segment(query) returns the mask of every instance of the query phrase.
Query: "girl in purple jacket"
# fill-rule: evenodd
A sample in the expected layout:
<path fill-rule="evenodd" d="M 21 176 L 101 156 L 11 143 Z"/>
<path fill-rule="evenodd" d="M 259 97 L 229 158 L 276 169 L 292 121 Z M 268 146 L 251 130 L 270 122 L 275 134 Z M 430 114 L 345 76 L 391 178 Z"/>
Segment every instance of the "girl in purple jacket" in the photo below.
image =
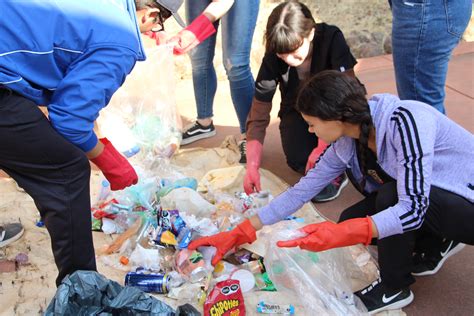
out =
<path fill-rule="evenodd" d="M 302 229 L 308 236 L 278 243 L 279 247 L 297 247 L 312 251 L 319 251 L 361 243 L 377 245 L 381 278 L 356 293 L 371 313 L 392 309 L 402 308 L 412 302 L 414 296 L 409 287 L 415 281 L 412 275 L 427 275 L 436 273 L 447 258 L 457 252 L 466 244 L 474 245 L 474 136 L 430 106 L 416 101 L 402 101 L 395 96 L 386 94 L 376 95 L 367 101 L 363 87 L 353 78 L 336 71 L 324 71 L 313 77 L 303 85 L 297 100 L 297 108 L 309 126 L 309 131 L 331 144 L 320 158 L 315 167 L 295 185 L 275 198 L 271 203 L 259 210 L 257 215 L 238 225 L 234 230 L 203 238 L 190 244 L 191 250 L 203 245 L 210 245 L 217 248 L 217 254 L 212 263 L 217 263 L 227 251 L 244 243 L 253 242 L 256 238 L 256 231 L 264 225 L 276 223 L 299 209 L 330 182 L 336 176 L 346 169 L 353 184 L 364 196 L 363 200 L 343 211 L 337 224 L 329 221 L 306 226 Z"/>

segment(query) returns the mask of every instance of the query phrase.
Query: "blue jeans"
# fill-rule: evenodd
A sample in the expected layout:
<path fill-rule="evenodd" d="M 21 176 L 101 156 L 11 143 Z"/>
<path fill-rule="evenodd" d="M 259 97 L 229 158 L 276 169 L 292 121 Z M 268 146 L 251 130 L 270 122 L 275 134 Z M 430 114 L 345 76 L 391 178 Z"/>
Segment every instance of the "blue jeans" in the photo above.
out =
<path fill-rule="evenodd" d="M 237 0 L 233 5 L 231 9 L 220 19 L 222 38 L 223 61 L 230 87 L 233 104 L 238 117 L 241 133 L 245 132 L 246 119 L 249 113 L 255 88 L 254 81 L 250 68 L 250 51 L 259 8 L 259 0 Z M 217 78 L 213 63 L 215 53 L 216 33 L 192 50 L 190 54 L 194 89 L 198 119 L 209 118 L 213 116 L 213 102 L 217 87 Z M 212 1 L 208 0 L 186 0 L 186 17 L 188 24 L 198 17 Z M 215 28 L 219 26 L 219 21 L 215 23 Z"/>
<path fill-rule="evenodd" d="M 469 22 L 472 10 L 472 0 L 390 0 L 393 15 L 392 34 L 393 57 L 398 94 L 401 99 L 408 99 L 420 101 L 431 105 L 441 112 L 445 113 L 444 103 L 445 93 L 444 89 L 449 60 L 453 50 L 460 40 Z"/>

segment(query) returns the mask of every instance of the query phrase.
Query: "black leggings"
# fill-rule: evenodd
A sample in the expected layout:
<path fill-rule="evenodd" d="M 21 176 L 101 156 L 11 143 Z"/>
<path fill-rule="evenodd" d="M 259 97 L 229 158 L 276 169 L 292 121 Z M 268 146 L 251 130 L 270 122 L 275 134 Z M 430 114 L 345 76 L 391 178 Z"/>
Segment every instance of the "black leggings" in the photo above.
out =
<path fill-rule="evenodd" d="M 318 139 L 315 134 L 308 132 L 308 125 L 299 112 L 293 109 L 282 109 L 279 114 L 281 121 L 279 126 L 281 139 L 288 166 L 298 173 L 303 174 L 305 173 L 305 169 L 308 158 L 314 148 L 316 148 L 318 144 Z"/>
<path fill-rule="evenodd" d="M 89 161 L 81 150 L 67 141 L 54 130 L 48 120 L 33 102 L 15 93 L 0 86 L 0 167 L 18 183 L 33 199 L 50 234 L 54 257 L 59 273 L 56 283 L 58 285 L 64 276 L 77 270 L 96 270 L 96 266 L 91 229 L 90 198 L 89 186 L 90 174 L 90 168 Z"/>
<path fill-rule="evenodd" d="M 378 258 L 382 281 L 394 289 L 405 288 L 416 281 L 411 274 L 412 268 L 412 257 L 418 240 L 425 240 L 425 246 L 428 238 L 428 244 L 434 245 L 444 238 L 474 245 L 474 204 L 460 196 L 442 189 L 432 186 L 429 198 L 429 207 L 426 213 L 424 221 L 420 229 L 380 239 L 375 241 L 378 248 Z M 349 219 L 370 216 L 382 211 L 398 202 L 396 182 L 391 182 L 383 185 L 377 192 L 371 194 L 361 201 L 345 210 L 339 218 L 339 222 Z"/>

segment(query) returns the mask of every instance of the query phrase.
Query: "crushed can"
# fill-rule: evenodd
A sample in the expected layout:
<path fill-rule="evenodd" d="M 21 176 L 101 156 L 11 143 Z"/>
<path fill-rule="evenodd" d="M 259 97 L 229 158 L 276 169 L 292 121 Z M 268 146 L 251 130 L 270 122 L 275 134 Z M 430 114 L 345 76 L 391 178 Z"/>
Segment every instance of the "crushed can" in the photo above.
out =
<path fill-rule="evenodd" d="M 152 273 L 146 273 L 128 272 L 125 277 L 125 286 L 129 286 L 136 287 L 145 292 L 151 293 L 167 294 L 169 291 L 170 277 L 168 274 Z"/>

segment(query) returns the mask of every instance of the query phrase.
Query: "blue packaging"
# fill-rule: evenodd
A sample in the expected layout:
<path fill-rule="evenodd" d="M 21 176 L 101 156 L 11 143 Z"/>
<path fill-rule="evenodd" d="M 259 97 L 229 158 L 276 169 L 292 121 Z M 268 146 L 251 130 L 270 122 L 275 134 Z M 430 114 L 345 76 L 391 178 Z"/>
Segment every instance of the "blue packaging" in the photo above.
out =
<path fill-rule="evenodd" d="M 180 234 L 181 230 L 185 228 L 186 226 L 186 224 L 182 218 L 178 215 L 172 215 L 171 218 L 171 230 L 175 236 L 178 236 Z"/>
<path fill-rule="evenodd" d="M 125 277 L 125 286 L 130 286 L 138 288 L 145 292 L 150 292 L 154 293 L 165 294 L 169 292 L 169 287 L 170 277 L 168 274 L 150 273 L 149 274 L 133 272 L 128 272 Z"/>
<path fill-rule="evenodd" d="M 140 152 L 140 147 L 138 145 L 134 145 L 133 147 L 127 150 L 122 152 L 122 153 L 125 157 L 129 158 L 135 155 L 139 152 Z"/>
<path fill-rule="evenodd" d="M 180 231 L 180 232 L 178 236 L 177 235 L 178 248 L 181 249 L 186 249 L 191 241 L 192 236 L 192 232 L 189 228 L 185 227 Z"/>

